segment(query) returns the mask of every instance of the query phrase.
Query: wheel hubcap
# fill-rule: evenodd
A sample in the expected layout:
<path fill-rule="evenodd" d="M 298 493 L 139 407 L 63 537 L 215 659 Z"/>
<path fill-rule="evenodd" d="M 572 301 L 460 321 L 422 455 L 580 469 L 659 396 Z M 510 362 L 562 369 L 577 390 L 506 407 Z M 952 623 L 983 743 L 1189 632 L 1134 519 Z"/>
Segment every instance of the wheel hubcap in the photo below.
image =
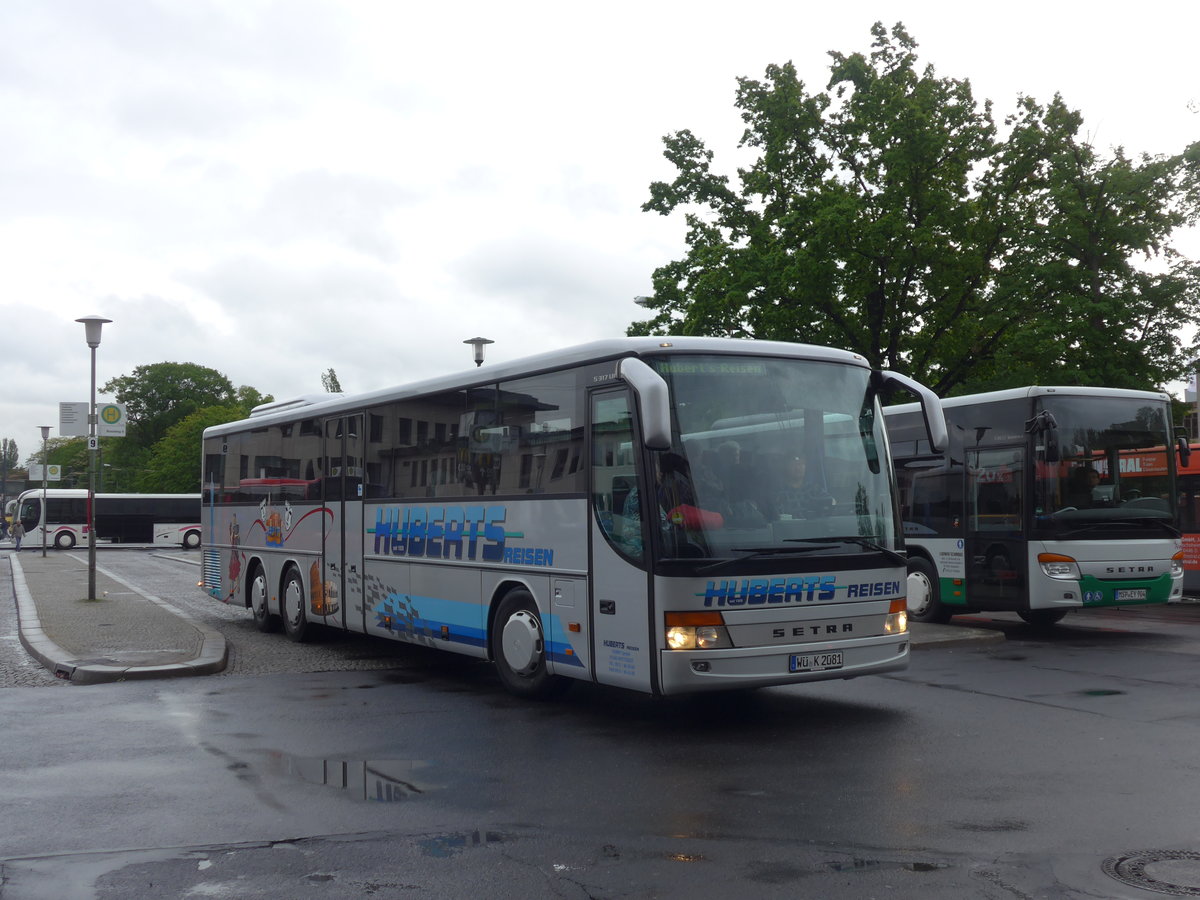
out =
<path fill-rule="evenodd" d="M 908 578 L 908 599 L 907 603 L 909 612 L 914 615 L 919 615 L 924 613 L 928 607 L 932 596 L 932 587 L 927 577 L 922 573 L 909 573 Z"/>
<path fill-rule="evenodd" d="M 252 590 L 252 595 L 254 607 L 254 613 L 261 618 L 266 615 L 266 593 L 265 578 L 260 575 L 254 579 Z"/>
<path fill-rule="evenodd" d="M 296 581 L 289 582 L 285 598 L 288 621 L 294 626 L 299 624 L 302 606 L 302 599 L 300 589 Z"/>
<path fill-rule="evenodd" d="M 512 615 L 505 624 L 502 633 L 502 650 L 505 661 L 509 668 L 521 675 L 530 675 L 536 670 L 541 658 L 542 644 L 540 629 L 536 620 L 528 611 L 520 610 Z"/>

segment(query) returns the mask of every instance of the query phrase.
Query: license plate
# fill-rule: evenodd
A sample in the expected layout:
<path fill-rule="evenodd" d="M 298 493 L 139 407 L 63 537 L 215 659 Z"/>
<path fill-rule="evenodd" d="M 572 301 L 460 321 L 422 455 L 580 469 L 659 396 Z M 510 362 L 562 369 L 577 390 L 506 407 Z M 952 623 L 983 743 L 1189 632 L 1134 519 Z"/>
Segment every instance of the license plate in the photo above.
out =
<path fill-rule="evenodd" d="M 796 654 L 790 655 L 789 672 L 810 672 L 840 669 L 843 665 L 843 655 L 841 651 L 800 655 Z"/>
<path fill-rule="evenodd" d="M 1147 599 L 1147 589 L 1117 589 L 1115 592 L 1115 601 L 1128 601 L 1143 600 Z"/>

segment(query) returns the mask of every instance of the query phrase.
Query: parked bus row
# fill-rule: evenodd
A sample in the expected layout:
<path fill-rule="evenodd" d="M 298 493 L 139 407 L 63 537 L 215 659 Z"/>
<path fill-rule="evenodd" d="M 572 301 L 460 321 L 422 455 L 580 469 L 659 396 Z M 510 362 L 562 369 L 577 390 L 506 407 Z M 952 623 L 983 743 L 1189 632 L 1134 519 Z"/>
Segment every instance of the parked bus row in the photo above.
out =
<path fill-rule="evenodd" d="M 1185 555 L 1179 520 L 1200 520 L 1200 469 L 1192 473 L 1188 445 L 1174 438 L 1167 394 L 1122 390 L 1034 387 L 939 401 L 925 387 L 846 352 L 802 345 L 704 338 L 612 340 L 367 395 L 311 398 L 258 407 L 247 420 L 206 429 L 204 440 L 204 588 L 212 597 L 249 607 L 259 627 L 303 641 L 318 624 L 494 660 L 504 684 L 516 694 L 541 697 L 579 680 L 661 694 L 797 683 L 891 671 L 908 663 L 907 617 L 938 623 L 957 613 L 1007 609 L 1038 625 L 1056 622 L 1072 610 L 1174 601 L 1183 597 Z M 895 389 L 920 398 L 920 403 L 885 406 Z"/>

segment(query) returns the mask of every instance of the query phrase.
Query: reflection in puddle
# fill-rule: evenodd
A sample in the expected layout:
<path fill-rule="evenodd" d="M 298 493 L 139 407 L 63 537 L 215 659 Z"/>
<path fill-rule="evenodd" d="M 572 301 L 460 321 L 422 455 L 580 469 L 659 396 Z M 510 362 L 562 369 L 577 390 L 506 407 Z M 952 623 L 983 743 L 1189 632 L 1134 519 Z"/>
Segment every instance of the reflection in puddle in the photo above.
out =
<path fill-rule="evenodd" d="M 423 841 L 419 844 L 426 855 L 441 858 L 449 858 L 470 847 L 477 847 L 495 843 L 503 843 L 506 839 L 504 834 L 497 832 L 483 832 L 476 831 L 468 833 L 447 834 L 436 836 Z"/>
<path fill-rule="evenodd" d="M 333 787 L 344 791 L 353 799 L 374 802 L 396 802 L 425 793 L 435 786 L 421 780 L 420 771 L 428 767 L 428 762 L 411 760 L 362 761 L 333 759 L 304 759 L 276 753 L 271 757 L 283 773 L 298 777 L 308 783 Z"/>

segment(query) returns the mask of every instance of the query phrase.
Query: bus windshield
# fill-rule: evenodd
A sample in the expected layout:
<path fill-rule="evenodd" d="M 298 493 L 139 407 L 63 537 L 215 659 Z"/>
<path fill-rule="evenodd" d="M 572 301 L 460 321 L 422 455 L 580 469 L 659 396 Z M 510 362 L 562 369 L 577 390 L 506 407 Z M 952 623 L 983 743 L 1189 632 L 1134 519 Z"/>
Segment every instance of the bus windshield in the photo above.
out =
<path fill-rule="evenodd" d="M 1043 396 L 1037 411 L 1044 414 L 1036 425 L 1035 514 L 1036 527 L 1059 537 L 1081 529 L 1111 531 L 1125 525 L 1144 525 L 1147 520 L 1158 520 L 1169 526 L 1176 518 L 1170 454 L 1163 449 L 1171 447 L 1167 404 L 1132 398 L 1085 396 Z"/>
<path fill-rule="evenodd" d="M 877 401 L 868 369 L 814 360 L 709 356 L 671 356 L 651 363 L 668 383 L 675 415 L 671 450 L 654 454 L 661 557 L 666 559 L 693 558 L 723 559 L 778 555 L 794 565 L 797 555 L 899 549 L 891 470 Z"/>

